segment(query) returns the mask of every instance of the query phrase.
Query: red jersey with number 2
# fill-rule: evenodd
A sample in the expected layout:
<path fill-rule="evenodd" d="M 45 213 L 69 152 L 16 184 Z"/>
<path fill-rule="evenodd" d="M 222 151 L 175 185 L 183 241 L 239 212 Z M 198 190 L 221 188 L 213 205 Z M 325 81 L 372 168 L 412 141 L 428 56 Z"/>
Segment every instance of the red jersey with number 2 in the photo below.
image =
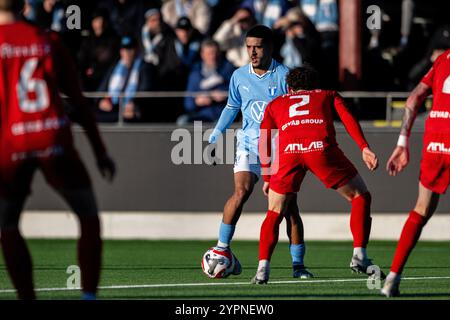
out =
<path fill-rule="evenodd" d="M 281 96 L 272 101 L 266 108 L 265 113 L 261 127 L 263 138 L 261 142 L 270 148 L 270 139 L 265 139 L 266 133 L 270 133 L 269 129 L 278 129 L 279 135 L 279 147 L 280 153 L 287 149 L 291 144 L 302 144 L 302 147 L 309 147 L 309 143 L 316 141 L 321 141 L 324 148 L 337 145 L 333 117 L 333 108 L 337 112 L 348 132 L 358 145 L 361 150 L 368 146 L 358 122 L 354 118 L 347 108 L 343 99 L 336 91 L 320 90 L 305 90 Z"/>
<path fill-rule="evenodd" d="M 58 82 L 63 77 L 57 76 L 64 72 L 64 55 L 59 54 L 61 45 L 55 35 L 23 22 L 16 23 L 0 26 L 0 100 L 0 138 L 2 158 L 6 162 L 21 160 L 31 157 L 45 157 L 61 153 L 66 146 L 72 145 L 72 138 L 69 120 L 64 111 L 58 88 Z M 65 74 L 66 81 L 77 81 L 76 75 Z"/>

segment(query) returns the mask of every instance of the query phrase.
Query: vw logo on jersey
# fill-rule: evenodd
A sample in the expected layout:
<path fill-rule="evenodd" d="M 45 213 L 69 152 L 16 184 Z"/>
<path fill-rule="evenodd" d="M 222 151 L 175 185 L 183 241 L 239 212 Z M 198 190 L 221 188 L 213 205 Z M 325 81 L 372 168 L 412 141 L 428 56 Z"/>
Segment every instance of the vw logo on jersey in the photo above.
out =
<path fill-rule="evenodd" d="M 251 115 L 253 120 L 258 123 L 261 123 L 263 119 L 264 115 L 265 107 L 266 107 L 268 103 L 264 101 L 256 101 L 251 104 Z"/>
<path fill-rule="evenodd" d="M 268 89 L 269 87 L 269 92 L 270 96 L 275 96 L 277 91 L 277 87 L 275 86 L 269 86 Z"/>

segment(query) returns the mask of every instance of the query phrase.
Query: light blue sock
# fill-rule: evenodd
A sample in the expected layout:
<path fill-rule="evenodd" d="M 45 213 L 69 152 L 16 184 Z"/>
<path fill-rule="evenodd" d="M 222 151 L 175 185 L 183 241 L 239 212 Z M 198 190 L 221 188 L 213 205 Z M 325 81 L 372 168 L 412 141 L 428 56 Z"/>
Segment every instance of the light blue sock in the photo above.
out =
<path fill-rule="evenodd" d="M 235 229 L 235 225 L 226 224 L 222 222 L 219 229 L 219 241 L 218 245 L 224 247 L 228 247 L 230 244 L 234 234 Z"/>
<path fill-rule="evenodd" d="M 304 256 L 306 251 L 306 247 L 305 244 L 291 244 L 290 247 L 290 251 L 292 258 L 292 263 L 294 266 L 297 265 L 304 265 Z"/>

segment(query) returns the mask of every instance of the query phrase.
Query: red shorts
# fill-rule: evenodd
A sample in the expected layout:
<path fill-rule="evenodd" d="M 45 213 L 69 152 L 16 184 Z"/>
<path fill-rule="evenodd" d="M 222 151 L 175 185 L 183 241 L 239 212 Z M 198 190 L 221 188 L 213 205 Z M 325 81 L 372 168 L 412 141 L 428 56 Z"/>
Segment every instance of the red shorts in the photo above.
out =
<path fill-rule="evenodd" d="M 302 182 L 308 170 L 312 172 L 316 177 L 320 179 L 327 188 L 337 189 L 346 184 L 358 174 L 357 170 L 354 166 L 337 146 L 331 146 L 323 150 L 300 154 L 289 154 L 283 153 L 280 155 L 278 171 L 271 176 L 270 183 L 270 188 L 277 193 L 282 194 L 298 192 Z"/>
<path fill-rule="evenodd" d="M 58 190 L 69 190 L 91 188 L 91 182 L 87 171 L 76 150 L 75 149 L 65 150 L 62 155 L 40 158 L 36 158 L 14 161 L 3 162 L 0 166 L 0 197 L 9 198 L 26 196 L 30 193 L 32 180 L 34 174 L 36 170 L 40 169 L 49 185 Z"/>
<path fill-rule="evenodd" d="M 420 169 L 420 177 L 419 179 L 423 186 L 432 191 L 439 194 L 444 194 L 450 184 L 450 134 L 425 134 L 424 139 L 424 144 Z"/>

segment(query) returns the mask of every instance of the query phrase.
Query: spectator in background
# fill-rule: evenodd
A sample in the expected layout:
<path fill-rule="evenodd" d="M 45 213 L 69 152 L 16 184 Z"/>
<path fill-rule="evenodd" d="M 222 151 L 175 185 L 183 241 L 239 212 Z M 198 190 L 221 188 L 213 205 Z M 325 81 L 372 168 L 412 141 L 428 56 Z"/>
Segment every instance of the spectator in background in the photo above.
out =
<path fill-rule="evenodd" d="M 156 69 L 158 76 L 158 81 L 157 90 L 166 91 L 185 91 L 188 77 L 191 68 L 199 59 L 199 54 L 202 36 L 191 24 L 189 18 L 183 17 L 178 20 L 175 30 L 175 36 L 168 38 L 167 44 L 164 48 L 159 64 Z M 164 98 L 160 101 L 156 99 L 158 104 L 170 107 L 158 110 L 159 122 L 175 122 L 178 117 L 184 113 L 183 98 L 176 97 L 174 98 Z"/>
<path fill-rule="evenodd" d="M 130 34 L 135 37 L 139 37 L 141 32 L 142 27 L 144 23 L 144 15 L 145 9 L 149 2 L 154 2 L 156 1 L 142 0 L 104 0 L 99 3 L 99 7 L 103 7 L 107 8 L 110 14 L 110 18 L 112 25 L 118 35 L 119 34 L 121 36 L 125 34 Z"/>
<path fill-rule="evenodd" d="M 285 0 L 245 0 L 241 3 L 243 7 L 247 7 L 252 9 L 255 17 L 258 24 L 262 24 L 272 28 L 276 21 L 284 15 L 290 7 L 289 1 Z"/>
<path fill-rule="evenodd" d="M 81 72 L 81 76 L 84 90 L 89 91 L 96 91 L 98 88 L 104 76 L 118 57 L 120 43 L 120 39 L 112 28 L 110 24 L 108 11 L 104 8 L 100 8 L 95 10 L 92 17 L 90 35 L 83 39 L 80 50 L 78 54 L 78 60 Z"/>
<path fill-rule="evenodd" d="M 202 35 L 206 34 L 209 29 L 210 24 L 211 20 L 211 12 L 210 8 L 205 0 L 168 0 L 163 3 L 161 10 L 163 16 L 163 20 L 173 28 L 176 28 L 177 24 L 180 18 L 185 17 L 189 18 L 190 21 L 196 30 L 197 29 Z"/>
<path fill-rule="evenodd" d="M 319 66 L 319 71 L 321 75 L 321 81 L 324 87 L 328 89 L 332 88 L 336 89 L 338 82 L 338 57 L 339 35 L 339 24 L 338 5 L 337 0 L 296 0 L 302 10 L 314 24 L 321 37 L 321 54 L 319 58 L 321 62 Z"/>
<path fill-rule="evenodd" d="M 223 22 L 214 35 L 213 39 L 218 42 L 222 51 L 226 52 L 226 57 L 234 66 L 239 67 L 249 63 L 249 59 L 246 47 L 245 38 L 247 31 L 257 23 L 251 9 L 247 7 L 241 7 L 236 12 L 232 18 Z"/>
<path fill-rule="evenodd" d="M 177 125 L 183 125 L 187 123 L 199 120 L 200 121 L 214 122 L 219 118 L 227 98 L 227 91 L 232 74 L 235 68 L 229 61 L 221 57 L 220 49 L 218 43 L 212 40 L 204 40 L 201 46 L 201 61 L 194 66 L 189 76 L 186 92 L 194 92 L 205 91 L 205 93 L 195 97 L 185 97 L 184 106 L 186 113 L 178 118 Z"/>
<path fill-rule="evenodd" d="M 206 0 L 207 4 L 210 8 L 211 16 L 209 28 L 206 34 L 207 37 L 212 37 L 213 35 L 224 21 L 232 17 L 236 11 L 240 6 L 241 0 Z"/>
<path fill-rule="evenodd" d="M 145 63 L 139 52 L 137 40 L 131 36 L 122 36 L 120 50 L 120 59 L 117 63 L 106 76 L 98 91 L 108 92 L 107 96 L 100 100 L 98 107 L 98 120 L 102 122 L 117 122 L 119 110 L 121 109 L 124 121 L 137 121 L 143 118 L 142 114 L 144 101 L 135 99 L 136 92 L 152 90 L 152 85 L 153 81 L 152 77 L 153 73 L 151 65 Z M 124 98 L 119 96 L 124 94 Z"/>
<path fill-rule="evenodd" d="M 39 26 L 45 29 L 50 29 L 56 32 L 61 32 L 66 29 L 65 18 L 65 9 L 61 1 L 53 0 L 26 0 L 24 15 L 26 19 L 33 22 Z"/>
<path fill-rule="evenodd" d="M 430 40 L 427 51 L 425 55 L 420 61 L 415 64 L 409 73 L 408 78 L 409 81 L 408 86 L 408 90 L 414 87 L 416 83 L 418 83 L 432 66 L 434 62 L 439 56 L 441 54 L 450 48 L 450 25 L 443 25 L 436 30 Z"/>
<path fill-rule="evenodd" d="M 59 33 L 61 39 L 74 57 L 75 57 L 80 47 L 81 39 L 81 30 L 69 30 L 67 27 L 65 12 L 66 8 L 70 5 L 71 0 L 26 0 L 24 10 L 24 17 L 35 24 L 42 28 L 54 31 Z"/>
<path fill-rule="evenodd" d="M 320 55 L 320 35 L 308 17 L 304 14 L 300 8 L 296 7 L 289 10 L 286 15 L 275 23 L 274 28 L 283 30 L 285 34 L 285 41 L 281 48 L 280 53 L 283 59 L 283 64 L 290 68 L 302 66 L 304 62 L 307 62 L 315 68 L 319 65 L 318 59 Z"/>
<path fill-rule="evenodd" d="M 173 32 L 168 25 L 163 22 L 162 19 L 160 10 L 157 8 L 151 8 L 145 12 L 145 23 L 142 29 L 142 35 L 141 37 L 144 50 L 144 58 L 146 62 L 157 66 L 164 57 L 163 56 L 166 48 L 169 41 L 174 38 Z"/>

